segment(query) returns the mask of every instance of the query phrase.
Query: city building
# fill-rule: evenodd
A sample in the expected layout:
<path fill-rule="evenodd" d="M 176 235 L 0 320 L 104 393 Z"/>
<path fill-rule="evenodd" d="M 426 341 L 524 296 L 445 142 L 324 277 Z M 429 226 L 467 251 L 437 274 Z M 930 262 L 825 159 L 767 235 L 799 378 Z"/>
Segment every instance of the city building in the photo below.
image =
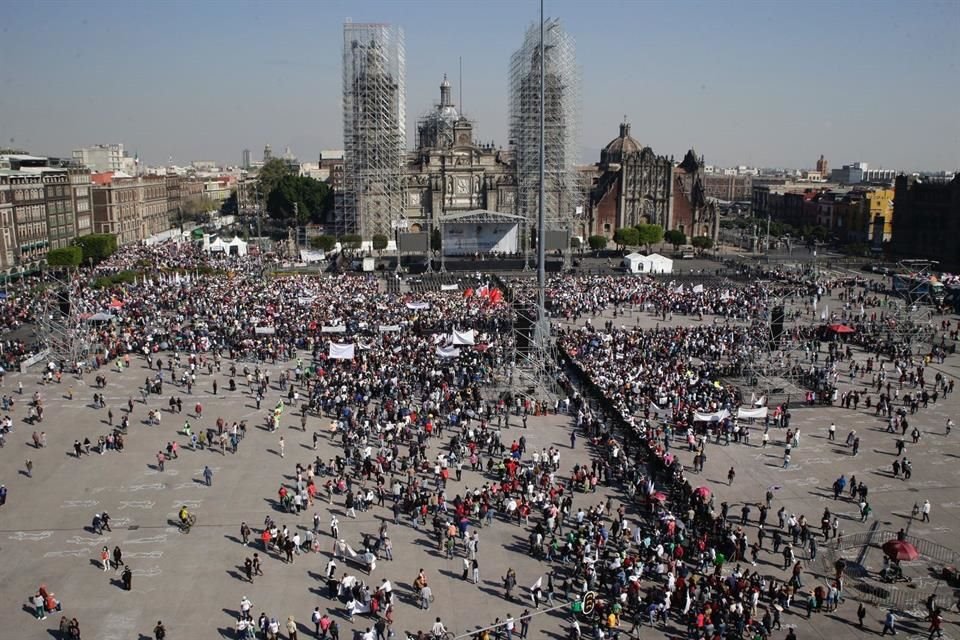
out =
<path fill-rule="evenodd" d="M 93 212 L 92 199 L 91 173 L 88 169 L 81 167 L 69 167 L 68 172 L 71 189 L 72 207 L 75 217 L 74 226 L 76 236 L 84 236 L 92 233 L 93 226 L 92 221 Z"/>
<path fill-rule="evenodd" d="M 41 172 L 41 179 L 44 189 L 44 196 L 47 221 L 48 249 L 56 249 L 69 246 L 76 235 L 76 221 L 73 206 L 73 191 L 69 174 L 67 169 L 54 169 Z"/>
<path fill-rule="evenodd" d="M 684 232 L 688 238 L 703 236 L 716 240 L 719 232 L 719 216 L 715 202 L 708 199 L 705 192 L 703 168 L 705 164 L 703 156 L 698 157 L 692 148 L 685 155 L 683 160 L 674 169 L 671 208 L 671 214 L 665 229 L 675 229 Z"/>
<path fill-rule="evenodd" d="M 271 145 L 265 144 L 263 152 L 263 163 L 268 162 L 273 157 Z"/>
<path fill-rule="evenodd" d="M 343 61 L 344 177 L 343 189 L 336 201 L 334 225 L 337 235 L 358 234 L 366 241 L 376 235 L 393 236 L 392 223 L 401 219 L 404 210 L 405 110 L 405 59 L 403 30 L 398 27 L 385 24 L 345 23 L 343 33 Z"/>
<path fill-rule="evenodd" d="M 122 143 L 116 144 L 103 144 L 80 148 L 72 151 L 72 158 L 74 163 L 87 168 L 94 172 L 120 172 L 132 175 L 137 173 L 137 160 L 128 156 Z"/>
<path fill-rule="evenodd" d="M 829 175 L 829 164 L 822 153 L 816 163 L 816 172 L 821 176 L 825 178 Z"/>
<path fill-rule="evenodd" d="M 749 173 L 719 174 L 715 173 L 711 174 L 704 173 L 702 177 L 703 186 L 706 197 L 730 202 L 743 201 L 749 201 L 752 196 L 752 188 L 754 177 Z"/>
<path fill-rule="evenodd" d="M 893 229 L 891 248 L 894 253 L 903 258 L 922 258 L 939 261 L 941 270 L 960 271 L 960 180 L 960 173 L 952 179 L 927 177 L 923 178 L 901 175 L 896 178 L 893 217 Z"/>
<path fill-rule="evenodd" d="M 8 205 L 3 213 L 12 217 L 3 220 L 2 228 L 3 242 L 3 266 L 8 269 L 15 268 L 29 270 L 37 267 L 46 256 L 49 246 L 45 197 L 45 189 L 41 173 L 11 169 L 0 170 L 0 186 L 7 194 Z"/>
<path fill-rule="evenodd" d="M 247 170 L 251 168 L 252 159 L 252 155 L 250 149 L 243 149 L 241 156 L 241 168 Z"/>
<path fill-rule="evenodd" d="M 93 190 L 93 225 L 95 233 L 106 233 L 116 235 L 118 244 L 123 245 L 139 242 L 153 235 L 169 229 L 167 185 L 165 176 L 131 177 L 117 177 L 111 172 L 92 174 Z"/>

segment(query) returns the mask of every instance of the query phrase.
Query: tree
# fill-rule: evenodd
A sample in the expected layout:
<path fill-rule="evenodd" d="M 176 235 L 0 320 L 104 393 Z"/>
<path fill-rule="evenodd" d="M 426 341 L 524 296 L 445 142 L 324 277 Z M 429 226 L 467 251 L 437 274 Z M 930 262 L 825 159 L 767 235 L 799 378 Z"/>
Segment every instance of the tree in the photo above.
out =
<path fill-rule="evenodd" d="M 679 230 L 669 230 L 664 235 L 664 239 L 673 246 L 675 250 L 681 245 L 686 244 L 687 240 L 685 233 Z"/>
<path fill-rule="evenodd" d="M 372 245 L 373 249 L 379 252 L 386 248 L 388 244 L 388 237 L 382 234 L 377 234 L 372 237 Z"/>
<path fill-rule="evenodd" d="M 292 172 L 287 162 L 279 158 L 270 158 L 260 169 L 258 173 L 258 183 L 260 194 L 267 196 L 275 189 L 283 176 L 292 176 Z"/>
<path fill-rule="evenodd" d="M 47 255 L 47 264 L 51 266 L 76 267 L 82 263 L 83 257 L 83 251 L 81 247 L 77 246 L 66 247 L 50 250 Z"/>
<path fill-rule="evenodd" d="M 606 248 L 608 240 L 605 236 L 601 235 L 593 235 L 588 238 L 588 244 L 593 251 L 597 252 L 602 250 Z"/>
<path fill-rule="evenodd" d="M 360 235 L 354 234 L 348 234 L 340 237 L 341 247 L 345 250 L 359 250 L 362 244 L 362 239 Z"/>
<path fill-rule="evenodd" d="M 74 240 L 73 245 L 81 247 L 84 260 L 88 259 L 92 259 L 94 263 L 98 263 L 110 256 L 117 250 L 117 239 L 115 235 L 111 234 L 92 234 L 85 236 L 79 237 Z"/>
<path fill-rule="evenodd" d="M 630 227 L 623 227 L 616 230 L 613 238 L 615 243 L 621 246 L 635 246 L 639 244 L 639 233 L 636 228 Z"/>
<path fill-rule="evenodd" d="M 220 205 L 220 213 L 226 215 L 236 215 L 238 212 L 238 201 L 237 190 L 235 189 L 231 191 L 230 196 Z"/>
<path fill-rule="evenodd" d="M 636 228 L 638 235 L 638 244 L 646 246 L 648 249 L 650 245 L 659 243 L 663 240 L 664 234 L 663 228 L 657 224 L 638 224 Z"/>
<path fill-rule="evenodd" d="M 708 236 L 696 236 L 691 239 L 691 245 L 700 250 L 708 250 L 714 247 L 714 242 L 712 238 Z"/>
<path fill-rule="evenodd" d="M 280 178 L 275 188 L 267 195 L 267 209 L 270 216 L 276 219 L 281 220 L 292 226 L 302 226 L 311 220 L 320 221 L 330 201 L 328 197 L 329 187 L 324 183 L 309 177 L 287 175 Z"/>
<path fill-rule="evenodd" d="M 311 247 L 324 251 L 325 253 L 333 250 L 336 244 L 336 239 L 334 236 L 326 235 L 319 235 L 310 239 L 310 243 Z"/>

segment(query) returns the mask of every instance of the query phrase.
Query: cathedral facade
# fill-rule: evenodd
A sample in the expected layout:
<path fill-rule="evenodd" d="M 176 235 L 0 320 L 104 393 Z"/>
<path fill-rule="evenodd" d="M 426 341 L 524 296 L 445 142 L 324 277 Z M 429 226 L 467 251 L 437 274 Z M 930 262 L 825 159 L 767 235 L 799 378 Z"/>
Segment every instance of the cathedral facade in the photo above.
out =
<path fill-rule="evenodd" d="M 688 151 L 681 164 L 675 164 L 673 157 L 657 155 L 650 147 L 641 145 L 630 133 L 630 124 L 625 122 L 620 127 L 619 135 L 608 143 L 600 153 L 600 162 L 583 168 L 584 180 L 589 186 L 587 212 L 589 233 L 612 238 L 617 229 L 642 224 L 658 224 L 665 230 L 679 229 L 689 237 L 704 235 L 716 239 L 718 221 L 715 206 L 704 196 L 703 179 L 703 157 L 697 157 L 693 150 Z"/>
<path fill-rule="evenodd" d="M 516 174 L 510 153 L 474 139 L 474 123 L 458 113 L 451 99 L 451 84 L 445 78 L 440 86 L 440 102 L 417 122 L 416 149 L 407 154 L 404 166 L 404 214 L 412 232 L 434 229 L 440 216 L 446 214 L 481 210 L 514 214 L 516 207 Z"/>

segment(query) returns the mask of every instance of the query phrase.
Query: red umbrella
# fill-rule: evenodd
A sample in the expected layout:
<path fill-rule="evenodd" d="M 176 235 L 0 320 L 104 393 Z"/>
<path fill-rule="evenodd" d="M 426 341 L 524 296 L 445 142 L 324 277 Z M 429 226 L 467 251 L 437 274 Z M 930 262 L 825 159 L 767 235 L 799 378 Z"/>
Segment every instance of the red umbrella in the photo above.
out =
<path fill-rule="evenodd" d="M 828 328 L 835 333 L 840 334 L 847 334 L 854 333 L 856 330 L 844 324 L 831 324 Z"/>
<path fill-rule="evenodd" d="M 661 502 L 666 500 L 667 496 L 664 492 L 654 492 L 650 497 L 651 501 Z"/>
<path fill-rule="evenodd" d="M 701 486 L 694 490 L 694 495 L 698 496 L 704 499 L 708 499 L 712 492 L 709 488 L 705 486 Z"/>
<path fill-rule="evenodd" d="M 915 560 L 920 556 L 914 545 L 906 541 L 898 540 L 890 540 L 882 545 L 882 549 L 889 558 L 900 561 L 910 561 Z"/>

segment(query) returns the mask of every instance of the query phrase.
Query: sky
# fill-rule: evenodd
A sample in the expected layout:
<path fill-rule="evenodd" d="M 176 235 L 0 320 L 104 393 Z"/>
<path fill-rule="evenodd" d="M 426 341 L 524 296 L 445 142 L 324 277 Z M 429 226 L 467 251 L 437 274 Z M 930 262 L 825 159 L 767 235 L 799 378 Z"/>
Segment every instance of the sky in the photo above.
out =
<path fill-rule="evenodd" d="M 7 3 L 0 26 L 0 146 L 16 146 L 39 154 L 68 155 L 74 147 L 120 141 L 147 164 L 201 160 L 238 164 L 244 147 L 258 160 L 266 142 L 279 154 L 288 146 L 302 160 L 315 160 L 321 149 L 342 149 L 341 70 L 343 21 L 392 23 L 404 27 L 407 65 L 407 122 L 410 141 L 415 119 L 439 99 L 439 82 L 447 72 L 459 97 L 458 58 L 463 57 L 463 111 L 475 121 L 478 139 L 507 145 L 509 58 L 540 14 L 537 0 L 342 0 L 253 2 L 217 0 L 182 1 L 48 0 Z M 915 170 L 960 169 L 960 8 L 958 0 L 901 2 L 844 0 L 772 1 L 546 0 L 546 16 L 558 18 L 575 39 L 582 80 L 581 162 L 593 162 L 627 116 L 633 136 L 659 154 L 681 157 L 691 146 L 713 165 L 812 168 L 821 153 L 834 166 L 861 160 L 873 167 Z"/>

